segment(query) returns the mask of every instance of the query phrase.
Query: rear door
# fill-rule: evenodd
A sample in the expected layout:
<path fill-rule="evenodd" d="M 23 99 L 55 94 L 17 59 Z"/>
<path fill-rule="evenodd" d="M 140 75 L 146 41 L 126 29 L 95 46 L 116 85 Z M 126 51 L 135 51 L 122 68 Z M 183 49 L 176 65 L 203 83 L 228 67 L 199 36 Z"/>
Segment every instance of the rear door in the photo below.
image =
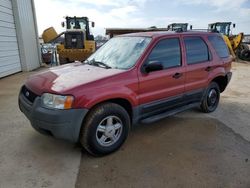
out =
<path fill-rule="evenodd" d="M 152 48 L 144 62 L 142 67 L 148 63 L 152 61 L 157 61 L 162 63 L 164 70 L 156 71 L 148 73 L 144 73 L 140 70 L 138 75 L 139 79 L 139 102 L 141 107 L 141 112 L 144 116 L 151 115 L 156 112 L 158 113 L 174 107 L 178 105 L 182 100 L 184 89 L 184 68 L 182 62 L 181 47 L 179 37 L 175 37 L 171 38 L 165 38 L 158 41 Z"/>
<path fill-rule="evenodd" d="M 212 69 L 211 64 L 211 57 L 208 46 L 207 45 L 204 38 L 203 38 L 199 36 L 183 36 L 183 41 L 185 49 L 186 74 L 185 81 L 185 99 L 186 103 L 195 102 L 196 102 L 200 101 L 204 91 L 206 88 L 208 83 L 208 79 L 209 73 Z"/>

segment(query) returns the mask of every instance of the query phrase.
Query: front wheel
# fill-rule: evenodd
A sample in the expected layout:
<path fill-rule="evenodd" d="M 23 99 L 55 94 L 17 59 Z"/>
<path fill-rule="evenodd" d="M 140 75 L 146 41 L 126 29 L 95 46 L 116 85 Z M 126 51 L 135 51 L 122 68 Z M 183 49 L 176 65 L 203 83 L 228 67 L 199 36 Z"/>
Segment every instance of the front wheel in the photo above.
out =
<path fill-rule="evenodd" d="M 201 104 L 201 110 L 206 113 L 214 112 L 217 107 L 219 103 L 220 95 L 220 90 L 218 84 L 215 82 L 211 82 L 207 89 L 204 97 Z"/>
<path fill-rule="evenodd" d="M 105 155 L 115 151 L 123 144 L 127 137 L 129 132 L 130 126 L 130 118 L 126 110 L 121 106 L 117 104 L 111 103 L 104 103 L 93 108 L 86 118 L 86 120 L 83 125 L 81 132 L 81 137 L 80 141 L 83 147 L 90 153 L 97 156 Z"/>

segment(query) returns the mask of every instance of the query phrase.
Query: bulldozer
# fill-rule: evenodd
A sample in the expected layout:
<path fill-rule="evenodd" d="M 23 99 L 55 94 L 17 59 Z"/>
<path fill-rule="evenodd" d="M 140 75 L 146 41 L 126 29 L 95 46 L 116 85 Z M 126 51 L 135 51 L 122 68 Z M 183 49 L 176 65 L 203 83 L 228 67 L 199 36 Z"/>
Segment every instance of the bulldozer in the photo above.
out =
<path fill-rule="evenodd" d="M 250 52 L 248 47 L 246 44 L 242 43 L 242 41 L 244 37 L 244 33 L 240 33 L 236 35 L 233 35 L 232 33 L 232 29 L 231 27 L 235 28 L 236 25 L 231 22 L 216 22 L 208 25 L 208 30 L 212 31 L 213 32 L 217 32 L 223 34 L 223 37 L 227 45 L 232 56 L 235 58 L 236 56 L 241 59 L 246 60 L 250 60 L 249 53 Z"/>
<path fill-rule="evenodd" d="M 44 41 L 44 43 L 55 43 L 56 40 L 63 35 L 64 35 L 64 39 L 62 43 L 57 44 L 57 53 L 59 57 L 60 64 L 71 63 L 69 62 L 79 61 L 83 61 L 87 59 L 91 54 L 95 52 L 96 48 L 94 37 L 90 32 L 90 23 L 93 28 L 95 26 L 94 22 L 90 22 L 88 17 L 68 17 L 67 15 L 65 22 L 62 22 L 62 27 L 66 27 L 66 31 L 62 32 L 63 33 L 58 34 L 53 27 L 51 27 L 43 31 L 42 37 Z"/>
<path fill-rule="evenodd" d="M 167 28 L 168 31 L 177 31 L 184 32 L 188 30 L 188 23 L 172 23 L 168 25 Z"/>

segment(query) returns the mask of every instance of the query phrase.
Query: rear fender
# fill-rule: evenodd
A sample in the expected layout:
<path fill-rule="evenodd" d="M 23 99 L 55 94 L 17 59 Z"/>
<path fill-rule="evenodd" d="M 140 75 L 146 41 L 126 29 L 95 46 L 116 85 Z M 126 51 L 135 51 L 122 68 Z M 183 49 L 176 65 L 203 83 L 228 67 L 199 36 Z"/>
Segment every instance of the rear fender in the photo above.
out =
<path fill-rule="evenodd" d="M 209 76 L 208 83 L 208 84 L 212 82 L 211 81 L 220 76 L 221 76 L 225 77 L 226 75 L 225 69 L 222 67 L 218 67 L 212 71 Z"/>

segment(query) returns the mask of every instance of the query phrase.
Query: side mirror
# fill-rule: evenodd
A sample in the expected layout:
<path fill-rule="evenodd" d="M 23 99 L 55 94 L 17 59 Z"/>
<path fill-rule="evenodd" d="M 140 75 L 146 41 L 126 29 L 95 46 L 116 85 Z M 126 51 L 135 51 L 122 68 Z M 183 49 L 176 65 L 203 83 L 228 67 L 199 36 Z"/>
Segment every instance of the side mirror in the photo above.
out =
<path fill-rule="evenodd" d="M 190 26 L 190 30 L 192 30 L 193 26 L 191 24 Z"/>
<path fill-rule="evenodd" d="M 233 28 L 237 27 L 236 26 L 235 22 L 234 24 L 233 22 Z"/>
<path fill-rule="evenodd" d="M 95 22 L 91 22 L 91 26 L 94 27 L 95 27 Z"/>
<path fill-rule="evenodd" d="M 155 71 L 163 70 L 164 67 L 163 66 L 161 62 L 157 61 L 149 61 L 144 67 L 144 72 L 147 73 Z"/>
<path fill-rule="evenodd" d="M 61 26 L 64 27 L 65 27 L 65 23 L 63 22 L 61 22 Z"/>

